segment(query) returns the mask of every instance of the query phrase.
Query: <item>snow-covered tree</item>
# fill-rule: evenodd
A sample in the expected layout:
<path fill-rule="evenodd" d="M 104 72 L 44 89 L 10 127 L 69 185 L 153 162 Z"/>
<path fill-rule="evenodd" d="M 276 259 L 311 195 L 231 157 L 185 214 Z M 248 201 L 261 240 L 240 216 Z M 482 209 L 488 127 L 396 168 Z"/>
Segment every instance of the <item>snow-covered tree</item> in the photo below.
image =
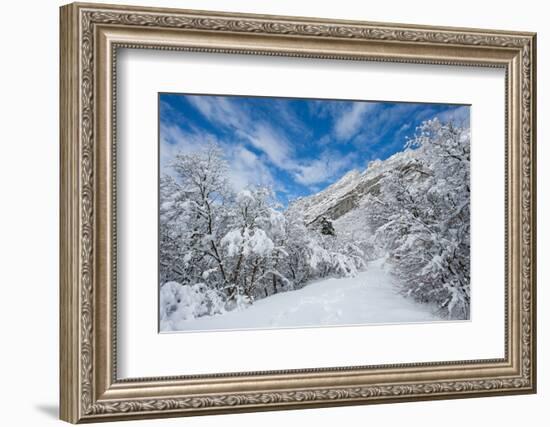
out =
<path fill-rule="evenodd" d="M 225 204 L 234 196 L 227 181 L 227 167 L 220 149 L 211 144 L 202 152 L 190 154 L 179 154 L 175 157 L 172 167 L 175 177 L 166 176 L 161 179 L 160 192 L 160 276 L 160 280 L 176 280 L 180 283 L 193 285 L 201 282 L 214 289 L 221 289 L 228 280 L 220 247 L 220 243 L 225 231 Z"/>
<path fill-rule="evenodd" d="M 286 219 L 287 235 L 285 249 L 287 253 L 286 264 L 286 274 L 292 281 L 294 287 L 298 288 L 308 281 L 329 276 L 342 277 L 352 277 L 361 269 L 365 267 L 365 254 L 359 246 L 345 236 L 337 235 L 332 224 L 327 218 L 323 220 L 320 227 L 307 227 L 301 213 L 291 206 L 286 213 Z M 330 229 L 330 233 L 322 231 Z"/>
<path fill-rule="evenodd" d="M 469 263 L 470 237 L 469 200 L 470 148 L 469 129 L 455 127 L 452 123 L 444 124 L 435 119 L 422 123 L 416 136 L 407 142 L 407 148 L 411 149 L 411 154 L 405 162 L 385 175 L 381 181 L 381 190 L 379 194 L 371 197 L 369 214 L 378 243 L 387 250 L 395 273 L 399 278 L 404 292 L 419 301 L 437 304 L 445 315 L 451 318 L 465 319 L 469 317 L 470 298 L 470 267 Z"/>
<path fill-rule="evenodd" d="M 171 165 L 175 176 L 162 176 L 160 186 L 160 280 L 167 305 L 171 306 L 175 294 L 195 295 L 199 292 L 205 295 L 205 300 L 185 309 L 185 313 L 201 316 L 220 312 L 220 297 L 224 302 L 223 310 L 231 310 L 251 304 L 257 299 L 303 286 L 307 281 L 326 276 L 352 276 L 364 265 L 360 250 L 351 242 L 339 240 L 331 223 L 327 218 L 322 229 L 309 229 L 302 216 L 290 209 L 283 211 L 270 188 L 250 187 L 236 193 L 229 187 L 227 165 L 219 148 L 211 144 L 204 151 L 188 154 L 178 154 Z M 181 290 L 174 283 L 190 289 Z"/>
<path fill-rule="evenodd" d="M 331 220 L 325 217 L 323 217 L 320 222 L 320 230 L 321 234 L 334 236 L 336 233 L 333 224 Z"/>
<path fill-rule="evenodd" d="M 307 227 L 301 212 L 295 210 L 291 207 L 284 212 L 284 248 L 286 255 L 282 260 L 284 274 L 291 283 L 292 288 L 301 288 L 314 274 L 315 265 L 312 265 L 311 260 L 315 246 L 311 231 Z"/>
<path fill-rule="evenodd" d="M 272 192 L 265 188 L 253 188 L 240 191 L 237 195 L 233 204 L 228 210 L 227 231 L 221 242 L 228 273 L 228 299 L 232 300 L 239 295 L 245 295 L 251 301 L 258 297 L 262 297 L 277 291 L 277 281 L 287 279 L 278 272 L 279 259 L 285 255 L 284 249 L 280 245 L 283 237 L 284 227 L 284 218 L 280 212 L 276 211 Z M 271 291 L 267 289 L 270 282 L 274 285 Z"/>

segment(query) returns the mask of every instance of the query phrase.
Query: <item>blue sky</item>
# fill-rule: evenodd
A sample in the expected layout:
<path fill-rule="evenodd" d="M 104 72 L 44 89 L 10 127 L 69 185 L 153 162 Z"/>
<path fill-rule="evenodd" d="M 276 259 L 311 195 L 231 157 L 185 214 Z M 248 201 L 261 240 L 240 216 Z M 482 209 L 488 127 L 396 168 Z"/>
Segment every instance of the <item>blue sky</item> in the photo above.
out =
<path fill-rule="evenodd" d="M 281 202 L 286 205 L 290 200 L 317 192 L 336 181 L 352 169 L 364 170 L 370 161 L 378 159 L 383 160 L 404 149 L 406 137 L 412 137 L 422 121 L 436 117 L 444 121 L 452 120 L 458 125 L 469 125 L 469 106 L 440 104 L 351 101 L 285 98 L 165 94 L 159 94 L 160 160 L 161 173 L 170 173 L 170 159 L 178 152 L 190 153 L 199 150 L 206 144 L 214 142 L 223 148 L 230 167 L 232 185 L 238 190 L 250 185 L 265 185 L 273 188 Z"/>

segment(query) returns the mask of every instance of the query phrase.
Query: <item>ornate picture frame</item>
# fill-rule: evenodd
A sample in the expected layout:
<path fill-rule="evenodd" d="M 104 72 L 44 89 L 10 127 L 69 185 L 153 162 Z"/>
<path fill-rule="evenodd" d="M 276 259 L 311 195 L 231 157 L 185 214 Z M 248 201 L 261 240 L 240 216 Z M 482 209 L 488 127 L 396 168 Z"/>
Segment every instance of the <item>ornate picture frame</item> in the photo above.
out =
<path fill-rule="evenodd" d="M 61 7 L 60 118 L 61 153 L 60 258 L 60 418 L 71 423 L 254 411 L 532 393 L 536 392 L 536 98 L 536 35 L 531 33 L 360 22 L 77 3 Z M 505 326 L 504 358 L 494 359 L 282 370 L 165 377 L 121 379 L 117 377 L 117 232 L 116 69 L 117 51 L 124 48 L 308 58 L 456 66 L 497 67 L 505 71 L 505 177 L 505 276 Z"/>

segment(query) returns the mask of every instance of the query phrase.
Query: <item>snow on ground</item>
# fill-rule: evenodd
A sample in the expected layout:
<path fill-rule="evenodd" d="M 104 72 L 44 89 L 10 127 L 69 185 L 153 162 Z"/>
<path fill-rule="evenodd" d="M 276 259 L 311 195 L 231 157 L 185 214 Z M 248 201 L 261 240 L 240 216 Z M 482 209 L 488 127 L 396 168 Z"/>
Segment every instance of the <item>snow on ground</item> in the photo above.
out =
<path fill-rule="evenodd" d="M 161 321 L 161 331 L 188 331 L 234 329 L 258 329 L 288 327 L 302 327 L 328 325 L 355 325 L 360 324 L 422 322 L 442 320 L 434 314 L 430 306 L 417 303 L 398 294 L 394 286 L 393 279 L 384 266 L 383 259 L 370 262 L 366 270 L 351 278 L 332 278 L 313 282 L 298 290 L 273 295 L 257 301 L 251 306 L 240 311 L 234 311 L 221 315 L 181 321 Z"/>

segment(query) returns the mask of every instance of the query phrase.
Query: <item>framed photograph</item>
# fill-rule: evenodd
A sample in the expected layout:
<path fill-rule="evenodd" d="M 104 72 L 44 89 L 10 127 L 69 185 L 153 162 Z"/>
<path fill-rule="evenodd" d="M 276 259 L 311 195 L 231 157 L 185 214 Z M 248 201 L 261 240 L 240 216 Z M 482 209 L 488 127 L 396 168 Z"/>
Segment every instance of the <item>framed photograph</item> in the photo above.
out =
<path fill-rule="evenodd" d="M 536 391 L 536 328 L 535 34 L 528 33 L 88 4 L 73 4 L 61 7 L 61 219 L 60 348 L 61 418 L 71 423 L 527 393 Z"/>

